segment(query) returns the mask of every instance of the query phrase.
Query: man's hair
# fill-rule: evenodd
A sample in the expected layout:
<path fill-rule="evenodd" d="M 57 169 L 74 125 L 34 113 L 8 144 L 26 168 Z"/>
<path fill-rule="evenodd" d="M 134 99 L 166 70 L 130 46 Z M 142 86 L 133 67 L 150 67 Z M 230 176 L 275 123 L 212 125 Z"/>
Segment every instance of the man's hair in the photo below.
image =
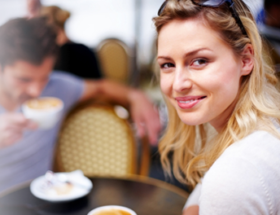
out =
<path fill-rule="evenodd" d="M 58 46 L 56 43 L 56 34 L 52 27 L 47 24 L 46 18 L 40 17 L 30 19 L 24 18 L 19 18 L 11 20 L 6 23 L 0 27 L 0 63 L 3 69 L 7 65 L 11 65 L 19 60 L 26 61 L 35 65 L 40 65 L 46 57 L 56 57 L 58 50 Z"/>

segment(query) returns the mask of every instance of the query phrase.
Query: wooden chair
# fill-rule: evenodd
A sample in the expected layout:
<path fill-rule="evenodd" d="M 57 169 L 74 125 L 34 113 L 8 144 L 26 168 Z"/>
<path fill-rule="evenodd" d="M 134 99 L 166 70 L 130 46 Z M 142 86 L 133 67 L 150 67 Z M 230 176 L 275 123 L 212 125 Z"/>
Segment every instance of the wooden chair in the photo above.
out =
<path fill-rule="evenodd" d="M 96 176 L 107 176 L 124 177 L 133 174 L 148 175 L 150 158 L 149 143 L 145 137 L 139 145 L 141 149 L 141 156 L 138 160 L 138 149 L 133 130 L 128 120 L 118 116 L 113 105 L 90 103 L 80 105 L 70 112 L 63 124 L 60 132 L 56 149 L 55 160 L 55 171 L 64 172 L 69 172 L 78 169 L 82 170 L 85 175 L 89 177 Z"/>
<path fill-rule="evenodd" d="M 98 46 L 96 52 L 97 50 L 98 58 L 99 58 L 102 71 L 104 73 L 104 77 L 113 80 L 126 84 L 128 83 L 130 76 L 131 59 L 131 55 L 129 49 L 126 44 L 121 41 L 117 39 L 104 39 Z"/>

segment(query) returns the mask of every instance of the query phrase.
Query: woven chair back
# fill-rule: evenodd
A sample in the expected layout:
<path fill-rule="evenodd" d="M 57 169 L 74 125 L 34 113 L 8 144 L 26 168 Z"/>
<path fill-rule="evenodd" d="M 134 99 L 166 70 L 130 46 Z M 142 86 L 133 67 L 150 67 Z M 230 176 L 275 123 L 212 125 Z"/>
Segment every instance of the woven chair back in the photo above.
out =
<path fill-rule="evenodd" d="M 127 120 L 119 117 L 114 110 L 114 106 L 108 105 L 102 105 L 90 104 L 73 110 L 64 121 L 59 137 L 56 151 L 55 166 L 57 171 L 69 172 L 78 169 L 82 170 L 86 176 L 124 176 L 132 174 L 137 174 L 136 145 L 133 131 Z"/>
<path fill-rule="evenodd" d="M 129 79 L 130 74 L 129 69 L 130 71 L 130 55 L 128 49 L 128 47 L 124 43 L 117 39 L 107 39 L 103 41 L 102 41 L 99 46 L 98 45 L 97 51 L 101 66 L 102 72 L 103 72 L 105 77 L 109 79 L 117 81 L 121 83 L 127 84 Z"/>

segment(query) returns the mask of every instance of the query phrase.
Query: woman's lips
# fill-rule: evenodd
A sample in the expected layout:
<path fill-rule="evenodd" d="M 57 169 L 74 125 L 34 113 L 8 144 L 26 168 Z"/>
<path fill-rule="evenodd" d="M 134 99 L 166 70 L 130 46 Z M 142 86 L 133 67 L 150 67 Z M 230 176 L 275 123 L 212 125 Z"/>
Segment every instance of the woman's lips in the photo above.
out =
<path fill-rule="evenodd" d="M 183 109 L 191 109 L 193 107 L 205 98 L 207 97 L 205 96 L 188 96 L 186 97 L 176 97 L 175 100 L 176 100 L 179 107 Z"/>

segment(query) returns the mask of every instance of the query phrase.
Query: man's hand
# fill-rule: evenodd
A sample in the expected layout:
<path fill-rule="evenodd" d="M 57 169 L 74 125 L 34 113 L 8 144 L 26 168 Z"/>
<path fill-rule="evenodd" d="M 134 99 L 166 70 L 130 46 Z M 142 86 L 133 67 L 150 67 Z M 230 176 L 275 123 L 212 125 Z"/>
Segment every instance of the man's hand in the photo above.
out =
<path fill-rule="evenodd" d="M 36 129 L 37 127 L 36 123 L 35 123 L 28 119 L 24 117 L 24 115 L 20 113 L 6 113 L 8 114 L 4 114 L 0 115 L 0 149 L 8 146 L 15 143 L 16 141 L 20 140 L 22 136 L 25 129 Z"/>
<path fill-rule="evenodd" d="M 133 120 L 136 125 L 137 130 L 137 134 L 141 137 L 142 137 L 147 133 L 149 140 L 151 144 L 156 144 L 157 142 L 159 133 L 161 129 L 161 126 L 158 112 L 151 102 L 148 99 L 141 91 L 135 90 L 131 90 L 128 96 L 130 105 L 130 109 L 131 115 Z"/>
<path fill-rule="evenodd" d="M 107 79 L 97 80 L 99 81 L 87 80 L 85 82 L 85 89 L 80 101 L 85 101 L 89 99 L 95 98 L 99 96 L 105 97 L 108 99 L 126 107 L 129 107 L 132 119 L 136 125 L 138 135 L 142 137 L 147 133 L 151 144 L 156 144 L 157 140 L 161 127 L 158 111 L 154 107 L 145 94 L 140 91 L 135 89 L 118 83 Z"/>

